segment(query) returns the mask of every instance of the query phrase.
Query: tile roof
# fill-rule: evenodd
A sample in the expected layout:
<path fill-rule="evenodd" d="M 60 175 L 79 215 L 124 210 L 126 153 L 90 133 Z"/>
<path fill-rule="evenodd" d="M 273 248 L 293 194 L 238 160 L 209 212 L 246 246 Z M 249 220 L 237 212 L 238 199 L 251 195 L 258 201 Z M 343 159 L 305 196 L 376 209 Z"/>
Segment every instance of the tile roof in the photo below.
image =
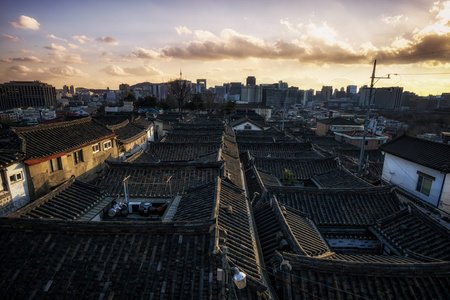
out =
<path fill-rule="evenodd" d="M 418 164 L 440 171 L 446 173 L 450 173 L 450 145 L 448 144 L 439 143 L 406 135 L 402 135 L 402 136 L 380 146 L 380 150 Z"/>
<path fill-rule="evenodd" d="M 284 262 L 282 271 L 277 272 L 283 290 L 279 298 L 290 299 L 400 299 L 447 299 L 450 292 L 450 262 L 418 264 L 412 263 L 386 263 L 352 262 L 322 259 L 287 253 L 283 253 L 276 256 L 279 264 Z"/>
<path fill-rule="evenodd" d="M 213 254 L 213 237 L 208 233 L 209 226 L 197 226 L 194 231 L 193 226 L 151 224 L 147 223 L 137 224 L 130 223 L 124 224 L 104 222 L 87 223 L 59 222 L 23 222 L 1 220 L 0 247 L 3 262 L 0 267 L 0 275 L 2 298 L 15 299 L 111 299 L 115 298 L 132 299 L 150 298 L 159 299 L 213 299 L 225 291 L 224 281 L 218 281 L 217 269 L 221 267 L 221 263 L 216 263 Z M 247 289 L 243 299 L 256 298 L 256 292 Z"/>
<path fill-rule="evenodd" d="M 40 158 L 51 155 L 67 151 L 67 152 L 93 142 L 108 138 L 112 138 L 116 136 L 114 133 L 90 117 L 72 121 L 26 127 L 13 127 L 12 129 L 18 136 L 24 140 L 24 151 L 26 155 L 26 159 Z"/>
<path fill-rule="evenodd" d="M 317 123 L 320 123 L 330 125 L 361 125 L 351 120 L 345 119 L 346 118 L 337 117 L 337 118 L 319 119 L 317 119 Z"/>
<path fill-rule="evenodd" d="M 345 254 L 330 252 L 323 255 L 316 257 L 321 259 L 330 260 L 334 260 L 350 262 L 367 263 L 376 263 L 395 264 L 416 263 L 420 263 L 420 261 L 412 258 L 402 256 L 394 255 L 378 255 L 356 254 Z"/>
<path fill-rule="evenodd" d="M 342 168 L 338 168 L 325 172 L 314 176 L 310 179 L 320 188 L 328 189 L 333 188 L 357 188 L 370 187 L 374 186 L 370 184 Z"/>
<path fill-rule="evenodd" d="M 180 143 L 218 143 L 222 142 L 223 134 L 207 135 L 195 135 L 177 134 L 170 132 L 169 132 L 165 134 L 165 135 L 161 141 L 161 142 Z"/>
<path fill-rule="evenodd" d="M 219 156 L 220 151 L 222 144 L 221 142 L 217 143 L 179 143 L 157 142 L 153 142 L 149 144 L 144 156 L 149 159 L 154 161 L 173 162 L 181 162 L 198 161 L 202 159 L 202 157 L 212 155 L 212 160 L 208 161 L 217 161 Z M 145 162 L 144 158 L 138 158 L 134 161 L 141 162 L 139 161 Z"/>
<path fill-rule="evenodd" d="M 318 230 L 313 222 L 304 214 L 288 206 L 280 205 L 275 199 L 270 203 L 266 203 L 254 210 L 255 219 L 259 240 L 266 264 L 270 262 L 276 250 L 277 251 L 287 251 L 303 255 L 314 256 L 321 255 L 330 251 L 329 246 Z"/>
<path fill-rule="evenodd" d="M 97 187 L 77 180 L 76 181 L 74 176 L 56 188 L 46 195 L 34 201 L 26 206 L 11 214 L 7 217 L 16 218 L 47 219 L 70 220 L 74 220 L 78 219 L 86 213 L 93 207 L 105 198 L 103 191 Z"/>
<path fill-rule="evenodd" d="M 186 194 L 182 196 L 179 203 L 175 214 L 171 221 L 183 221 L 206 220 L 212 220 L 215 216 L 214 212 L 215 212 L 217 204 L 220 200 L 220 196 L 218 195 L 219 187 L 218 178 L 216 180 L 194 188 L 186 190 Z"/>
<path fill-rule="evenodd" d="M 107 126 L 110 130 L 117 134 L 117 137 L 120 142 L 124 143 L 128 143 L 133 141 L 141 137 L 146 135 L 146 130 L 140 126 L 137 125 L 126 120 L 122 123 L 115 125 L 111 126 L 111 125 Z"/>
<path fill-rule="evenodd" d="M 293 158 L 297 157 L 299 155 L 303 152 L 312 148 L 311 143 L 239 143 L 238 147 L 240 154 L 244 152 L 249 151 L 252 156 L 265 157 Z"/>
<path fill-rule="evenodd" d="M 410 204 L 409 209 L 404 209 L 391 215 L 377 221 L 370 229 L 375 235 L 397 253 L 401 255 L 407 255 L 411 256 L 418 255 L 448 261 L 450 261 L 450 229 L 442 225 Z"/>
<path fill-rule="evenodd" d="M 280 204 L 287 205 L 307 214 L 319 227 L 341 226 L 348 227 L 367 227 L 374 224 L 379 219 L 388 216 L 401 209 L 401 204 L 393 190 L 389 187 L 380 187 L 356 189 L 324 189 L 302 188 L 276 187 L 267 187 L 270 196 L 264 200 L 268 202 L 271 197 L 276 197 Z"/>
<path fill-rule="evenodd" d="M 114 196 L 119 195 L 124 196 L 123 187 L 123 180 L 130 175 L 128 182 L 129 193 L 131 197 L 143 197 L 152 198 L 156 197 L 169 198 L 174 195 L 180 195 L 184 193 L 186 189 L 196 187 L 213 181 L 216 177 L 221 175 L 223 166 L 223 162 L 206 163 L 181 163 L 183 162 L 171 163 L 167 162 L 161 163 L 122 163 L 108 162 L 109 168 L 96 185 L 101 187 L 106 191 L 107 195 Z"/>
<path fill-rule="evenodd" d="M 294 179 L 299 180 L 304 180 L 309 179 L 317 174 L 321 174 L 328 171 L 333 170 L 338 168 L 338 162 L 333 158 L 327 158 L 312 160 L 308 160 L 289 158 L 280 158 L 254 157 L 254 163 L 258 170 L 264 171 L 272 174 L 278 178 L 281 178 L 283 173 L 284 173 L 285 169 L 292 171 L 294 176 Z"/>

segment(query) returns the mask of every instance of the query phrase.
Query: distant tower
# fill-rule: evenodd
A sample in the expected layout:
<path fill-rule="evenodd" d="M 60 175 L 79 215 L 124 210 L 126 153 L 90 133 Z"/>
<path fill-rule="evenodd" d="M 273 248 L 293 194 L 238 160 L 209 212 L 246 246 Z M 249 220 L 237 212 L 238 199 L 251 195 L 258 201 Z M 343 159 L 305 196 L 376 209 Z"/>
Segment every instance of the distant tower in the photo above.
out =
<path fill-rule="evenodd" d="M 180 67 L 180 80 L 182 80 L 182 71 Z"/>
<path fill-rule="evenodd" d="M 197 93 L 201 93 L 205 91 L 206 91 L 206 79 L 197 79 L 196 92 Z"/>
<path fill-rule="evenodd" d="M 255 76 L 248 76 L 246 82 L 246 86 L 255 86 L 256 84 L 256 80 Z"/>

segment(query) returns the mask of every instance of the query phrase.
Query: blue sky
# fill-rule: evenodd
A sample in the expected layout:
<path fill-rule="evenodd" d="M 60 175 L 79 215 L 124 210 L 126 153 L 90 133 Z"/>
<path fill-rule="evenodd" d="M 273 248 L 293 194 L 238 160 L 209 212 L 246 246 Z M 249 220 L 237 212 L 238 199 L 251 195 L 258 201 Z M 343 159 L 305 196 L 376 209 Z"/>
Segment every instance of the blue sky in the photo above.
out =
<path fill-rule="evenodd" d="M 370 82 L 373 60 L 377 59 L 377 76 L 392 75 L 390 80 L 380 80 L 376 86 L 402 86 L 407 90 L 423 95 L 449 92 L 450 74 L 450 0 L 441 2 L 417 0 L 386 1 L 325 0 L 307 1 L 115 1 L 45 1 L 8 1 L 2 5 L 0 13 L 0 82 L 15 80 L 41 80 L 60 88 L 64 85 L 117 89 L 120 83 L 163 82 L 177 77 L 181 68 L 185 78 L 194 81 L 198 78 L 206 78 L 208 86 L 237 81 L 245 82 L 246 76 L 256 76 L 257 83 L 273 83 L 282 80 L 302 89 L 320 89 L 323 84 L 338 88 L 351 84 L 361 86 Z"/>

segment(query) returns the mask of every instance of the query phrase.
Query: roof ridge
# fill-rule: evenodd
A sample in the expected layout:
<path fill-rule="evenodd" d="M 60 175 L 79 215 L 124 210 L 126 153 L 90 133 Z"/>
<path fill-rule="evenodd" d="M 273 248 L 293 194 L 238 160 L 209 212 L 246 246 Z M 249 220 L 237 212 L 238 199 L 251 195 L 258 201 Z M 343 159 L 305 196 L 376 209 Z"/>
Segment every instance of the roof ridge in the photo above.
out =
<path fill-rule="evenodd" d="M 59 122 L 54 123 L 37 125 L 26 127 L 11 127 L 12 131 L 16 133 L 21 133 L 30 132 L 34 131 L 51 129 L 61 127 L 67 127 L 80 124 L 86 123 L 91 121 L 93 117 L 89 116 L 87 117 L 69 121 Z"/>

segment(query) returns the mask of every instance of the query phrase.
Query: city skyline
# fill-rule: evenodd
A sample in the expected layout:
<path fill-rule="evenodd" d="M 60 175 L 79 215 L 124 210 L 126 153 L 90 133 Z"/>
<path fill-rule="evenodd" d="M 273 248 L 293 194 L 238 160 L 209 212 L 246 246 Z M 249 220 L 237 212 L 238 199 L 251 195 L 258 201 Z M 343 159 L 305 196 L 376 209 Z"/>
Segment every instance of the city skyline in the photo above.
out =
<path fill-rule="evenodd" d="M 300 88 L 320 90 L 322 86 L 344 87 L 350 85 L 369 85 L 374 59 L 377 59 L 376 77 L 391 75 L 389 80 L 380 80 L 375 86 L 402 86 L 406 90 L 422 95 L 449 93 L 450 75 L 450 1 L 380 1 L 375 5 L 347 0 L 335 1 L 321 0 L 311 3 L 304 1 L 271 1 L 219 2 L 202 0 L 185 3 L 181 1 L 134 1 L 130 3 L 116 1 L 38 2 L 27 0 L 5 4 L 0 14 L 0 39 L 2 47 L 0 54 L 0 82 L 24 80 L 40 80 L 61 89 L 63 85 L 91 88 L 116 88 L 122 83 L 134 84 L 146 81 L 158 83 L 178 78 L 181 69 L 185 78 L 192 81 L 205 77 L 209 87 L 229 82 L 245 82 L 246 76 L 256 76 L 256 84 L 283 81 Z"/>

